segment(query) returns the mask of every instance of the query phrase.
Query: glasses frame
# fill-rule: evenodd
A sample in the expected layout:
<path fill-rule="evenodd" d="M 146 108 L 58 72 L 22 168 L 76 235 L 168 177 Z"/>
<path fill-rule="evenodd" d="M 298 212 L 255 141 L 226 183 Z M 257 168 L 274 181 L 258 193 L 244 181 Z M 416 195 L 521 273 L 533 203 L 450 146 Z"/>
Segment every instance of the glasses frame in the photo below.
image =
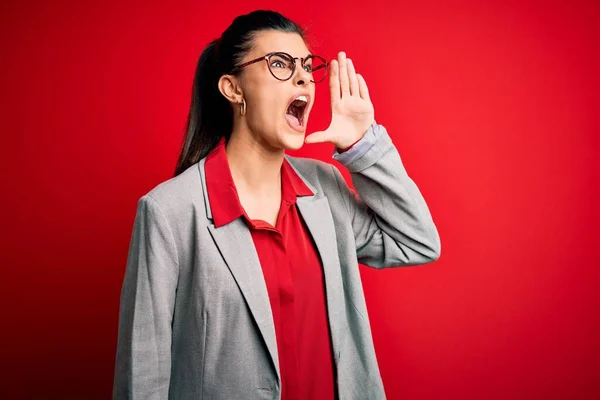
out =
<path fill-rule="evenodd" d="M 263 60 L 267 62 L 267 66 L 269 71 L 274 78 L 280 81 L 286 81 L 292 78 L 296 70 L 297 60 L 300 59 L 302 67 L 303 69 L 307 60 L 312 59 L 318 59 L 324 63 L 316 70 L 324 68 L 329 69 L 329 63 L 323 57 L 311 54 L 306 57 L 293 57 L 289 54 L 284 52 L 270 52 L 264 56 L 254 59 L 237 66 L 234 70 L 239 70 L 243 68 L 252 64 L 257 63 Z M 278 78 L 271 69 L 270 62 L 271 57 L 277 55 L 281 55 L 290 59 L 293 61 L 293 67 L 289 77 L 285 79 Z M 315 81 L 313 79 L 309 80 L 314 83 L 320 83 L 326 78 L 327 74 L 327 69 L 321 80 Z"/>

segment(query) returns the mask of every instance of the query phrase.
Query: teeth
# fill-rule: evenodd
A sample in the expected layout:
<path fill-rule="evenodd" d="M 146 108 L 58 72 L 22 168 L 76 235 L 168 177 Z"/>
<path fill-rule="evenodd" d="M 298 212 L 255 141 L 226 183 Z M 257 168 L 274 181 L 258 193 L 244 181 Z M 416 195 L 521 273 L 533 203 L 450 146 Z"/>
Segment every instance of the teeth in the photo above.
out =
<path fill-rule="evenodd" d="M 299 96 L 294 100 L 297 100 L 302 101 L 306 103 L 308 100 L 307 96 L 303 95 Z"/>

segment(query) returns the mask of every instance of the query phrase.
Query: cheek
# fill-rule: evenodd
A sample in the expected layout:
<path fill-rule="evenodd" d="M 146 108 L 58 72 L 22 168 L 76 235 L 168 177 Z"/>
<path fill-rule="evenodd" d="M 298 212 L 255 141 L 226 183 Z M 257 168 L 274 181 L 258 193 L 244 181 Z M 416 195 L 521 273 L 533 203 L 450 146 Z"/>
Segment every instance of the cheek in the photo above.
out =
<path fill-rule="evenodd" d="M 280 129 L 281 118 L 278 118 L 278 114 L 280 114 L 276 99 L 268 92 L 262 92 L 254 94 L 252 101 L 253 106 L 252 111 L 248 113 L 246 121 L 249 129 L 254 132 L 262 136 L 274 138 Z"/>
<path fill-rule="evenodd" d="M 267 84 L 252 93 L 252 103 L 255 108 L 253 114 L 253 118 L 265 126 L 270 126 L 280 122 L 278 117 L 282 117 L 283 109 L 285 100 L 282 100 L 283 96 L 276 86 Z"/>

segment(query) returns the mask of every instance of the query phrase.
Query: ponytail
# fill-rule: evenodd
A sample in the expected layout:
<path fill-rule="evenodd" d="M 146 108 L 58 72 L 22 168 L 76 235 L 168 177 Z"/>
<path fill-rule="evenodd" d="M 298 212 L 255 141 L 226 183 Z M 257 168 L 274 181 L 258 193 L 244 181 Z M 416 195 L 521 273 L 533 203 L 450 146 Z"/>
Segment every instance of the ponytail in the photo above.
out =
<path fill-rule="evenodd" d="M 218 82 L 221 75 L 218 58 L 218 41 L 214 40 L 206 47 L 200 57 L 196 69 L 193 82 L 190 110 L 188 116 L 185 139 L 175 172 L 175 177 L 209 154 L 223 136 L 229 138 L 233 122 L 232 107 L 218 89 Z"/>

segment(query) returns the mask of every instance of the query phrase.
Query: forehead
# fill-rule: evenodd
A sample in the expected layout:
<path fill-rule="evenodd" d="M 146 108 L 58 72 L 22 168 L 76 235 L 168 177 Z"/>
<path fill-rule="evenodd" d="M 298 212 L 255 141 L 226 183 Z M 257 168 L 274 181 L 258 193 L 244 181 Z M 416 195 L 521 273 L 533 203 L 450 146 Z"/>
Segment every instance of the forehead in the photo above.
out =
<path fill-rule="evenodd" d="M 300 34 L 294 33 L 269 30 L 260 32 L 255 37 L 253 47 L 250 53 L 251 57 L 259 57 L 271 52 L 285 52 L 295 57 L 304 57 L 309 53 L 309 49 Z"/>

